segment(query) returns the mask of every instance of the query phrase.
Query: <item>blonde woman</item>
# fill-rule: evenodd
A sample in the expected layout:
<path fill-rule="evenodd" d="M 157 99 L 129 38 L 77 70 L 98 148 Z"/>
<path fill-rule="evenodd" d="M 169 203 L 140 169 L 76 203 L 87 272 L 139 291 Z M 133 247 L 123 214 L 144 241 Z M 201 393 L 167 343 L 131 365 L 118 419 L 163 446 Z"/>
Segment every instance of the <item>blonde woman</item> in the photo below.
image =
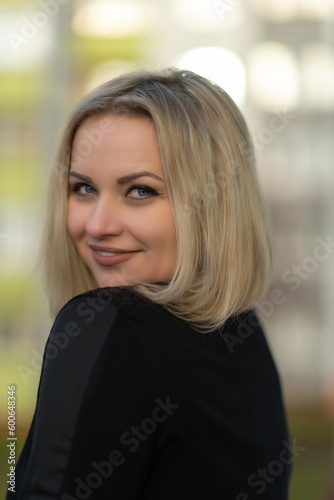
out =
<path fill-rule="evenodd" d="M 261 499 L 286 500 L 292 457 L 277 371 L 253 307 L 269 281 L 271 256 L 267 225 L 255 174 L 253 149 L 243 117 L 231 98 L 220 87 L 189 71 L 166 70 L 159 72 L 136 72 L 108 81 L 83 99 L 69 118 L 50 179 L 47 213 L 42 248 L 51 313 L 56 317 L 46 346 L 35 416 L 16 470 L 16 493 L 20 499 L 56 499 L 245 500 L 261 495 Z"/>

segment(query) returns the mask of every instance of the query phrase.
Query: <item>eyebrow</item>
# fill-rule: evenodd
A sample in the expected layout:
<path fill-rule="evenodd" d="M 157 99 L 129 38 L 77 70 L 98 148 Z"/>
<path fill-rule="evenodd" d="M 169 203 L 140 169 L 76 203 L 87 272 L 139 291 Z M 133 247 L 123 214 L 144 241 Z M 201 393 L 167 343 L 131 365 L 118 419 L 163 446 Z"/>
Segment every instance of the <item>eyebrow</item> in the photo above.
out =
<path fill-rule="evenodd" d="M 92 183 L 93 179 L 90 177 L 79 173 L 74 171 L 70 171 L 69 176 L 70 177 L 75 177 L 88 183 Z"/>
<path fill-rule="evenodd" d="M 135 173 L 124 176 L 117 179 L 117 184 L 122 185 L 132 181 L 133 180 L 140 177 L 150 177 L 158 180 L 162 182 L 164 182 L 164 180 L 155 174 L 151 172 L 147 171 L 143 171 L 139 172 L 135 172 Z"/>
<path fill-rule="evenodd" d="M 123 176 L 117 179 L 117 184 L 122 185 L 131 182 L 131 181 L 140 177 L 150 177 L 158 180 L 162 182 L 164 182 L 164 180 L 160 177 L 153 173 L 148 171 L 140 171 L 142 172 L 138 172 Z M 88 183 L 92 183 L 93 179 L 90 177 L 83 174 L 81 174 L 75 171 L 70 171 L 69 176 L 74 177 L 75 177 Z"/>

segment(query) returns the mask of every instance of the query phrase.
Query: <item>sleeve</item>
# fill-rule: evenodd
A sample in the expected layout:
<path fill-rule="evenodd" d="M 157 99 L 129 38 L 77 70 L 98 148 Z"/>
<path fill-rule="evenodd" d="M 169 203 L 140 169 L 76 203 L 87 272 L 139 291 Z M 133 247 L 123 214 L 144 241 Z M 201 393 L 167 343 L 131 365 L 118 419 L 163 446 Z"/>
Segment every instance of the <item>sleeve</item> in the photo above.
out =
<path fill-rule="evenodd" d="M 164 414 L 169 409 L 164 403 L 166 396 L 161 392 L 134 320 L 120 308 L 111 304 L 99 305 L 94 296 L 78 296 L 65 306 L 56 319 L 47 341 L 35 415 L 30 433 L 17 468 L 21 483 L 17 485 L 17 498 L 27 500 L 58 499 L 65 500 L 114 498 L 118 500 L 137 499 L 147 477 L 149 464 L 166 419 Z"/>

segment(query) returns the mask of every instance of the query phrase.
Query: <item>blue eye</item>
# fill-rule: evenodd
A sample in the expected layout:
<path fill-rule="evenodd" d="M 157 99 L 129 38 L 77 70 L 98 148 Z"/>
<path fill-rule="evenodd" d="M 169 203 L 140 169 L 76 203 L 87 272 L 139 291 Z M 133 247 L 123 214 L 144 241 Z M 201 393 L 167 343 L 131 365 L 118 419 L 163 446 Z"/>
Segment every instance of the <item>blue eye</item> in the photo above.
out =
<path fill-rule="evenodd" d="M 143 185 L 135 185 L 137 186 L 132 186 L 126 193 L 127 197 L 135 199 L 144 199 L 149 198 L 153 196 L 159 196 L 159 194 L 153 189 L 147 186 Z M 129 194 L 132 193 L 131 195 Z"/>
<path fill-rule="evenodd" d="M 154 196 L 159 196 L 159 193 L 152 188 L 144 185 L 135 185 L 130 187 L 126 193 L 126 197 L 135 200 L 141 200 L 150 198 Z M 71 189 L 71 191 L 76 193 L 80 196 L 86 196 L 91 195 L 96 193 L 96 189 L 89 185 L 85 183 L 76 183 Z"/>
<path fill-rule="evenodd" d="M 77 183 L 71 190 L 74 192 L 76 192 L 81 195 L 93 194 L 96 190 L 91 186 L 87 184 L 83 183 Z"/>

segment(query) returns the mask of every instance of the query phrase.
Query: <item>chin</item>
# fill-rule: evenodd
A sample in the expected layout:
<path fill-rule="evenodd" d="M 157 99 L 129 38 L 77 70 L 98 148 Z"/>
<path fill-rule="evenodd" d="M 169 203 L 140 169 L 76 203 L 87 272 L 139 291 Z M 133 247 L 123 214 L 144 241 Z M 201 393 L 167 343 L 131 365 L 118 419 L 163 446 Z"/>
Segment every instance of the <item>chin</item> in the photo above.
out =
<path fill-rule="evenodd" d="M 128 286 L 135 284 L 137 280 L 133 277 L 118 275 L 119 276 L 115 275 L 114 276 L 98 277 L 95 278 L 98 285 L 101 288 L 107 287 Z"/>

